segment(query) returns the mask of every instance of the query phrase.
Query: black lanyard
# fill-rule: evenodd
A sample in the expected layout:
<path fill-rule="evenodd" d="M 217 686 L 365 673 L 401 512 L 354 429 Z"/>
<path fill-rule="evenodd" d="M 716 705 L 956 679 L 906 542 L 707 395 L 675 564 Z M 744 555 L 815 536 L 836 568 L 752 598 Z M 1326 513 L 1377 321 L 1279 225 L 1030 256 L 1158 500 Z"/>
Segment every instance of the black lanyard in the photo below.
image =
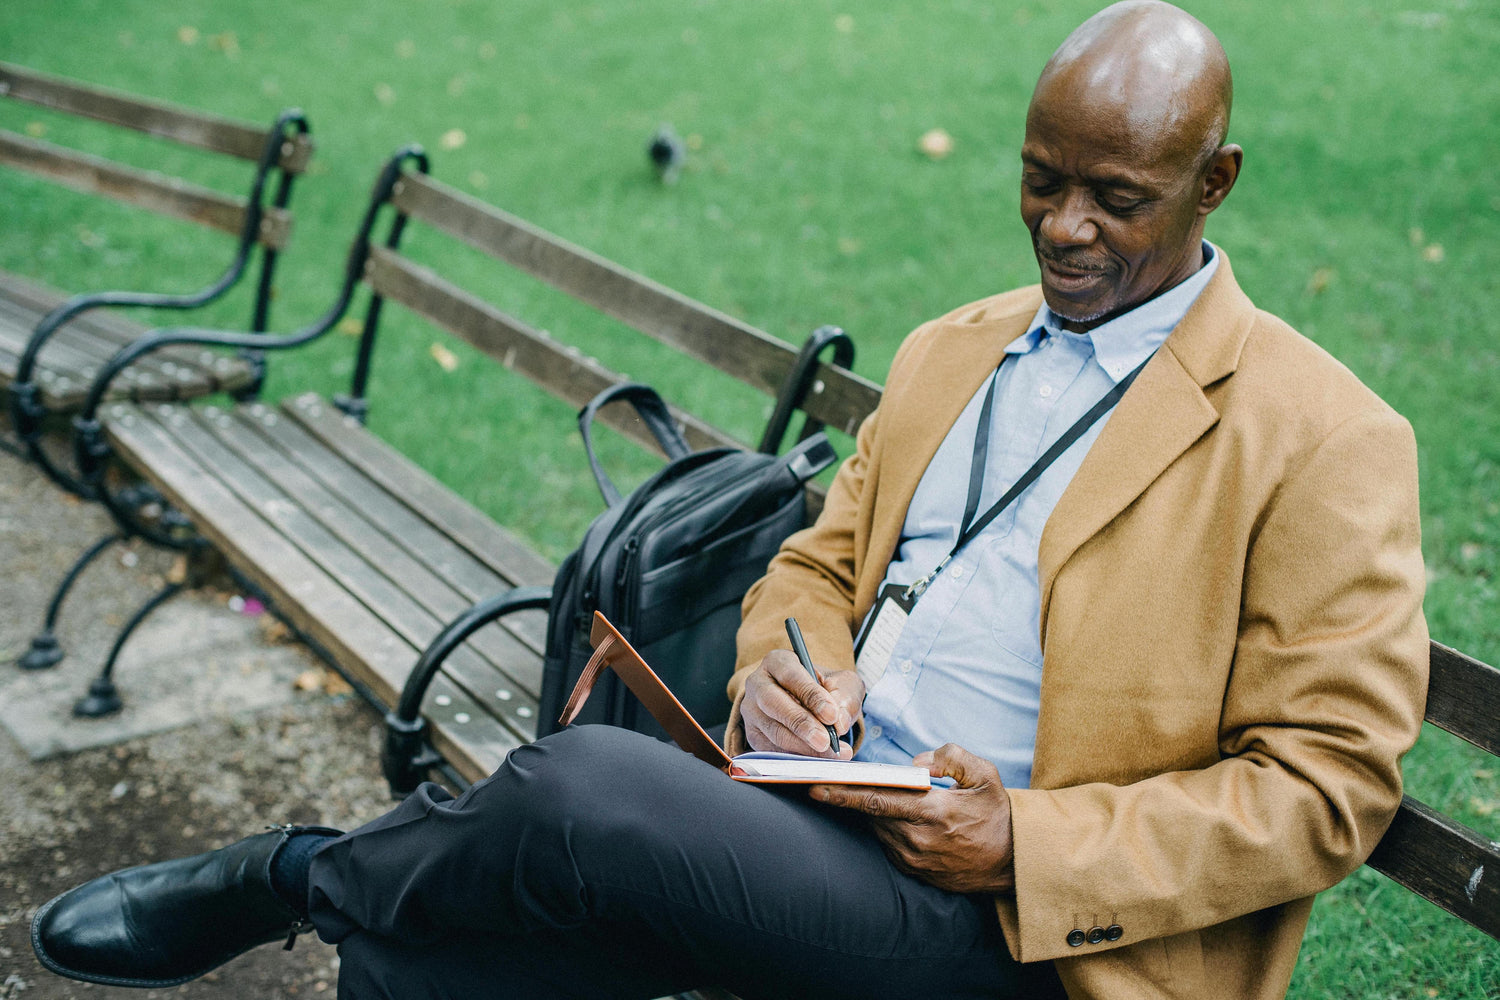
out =
<path fill-rule="evenodd" d="M 952 549 L 932 571 L 906 588 L 902 596 L 905 601 L 913 601 L 924 593 L 932 581 L 965 546 L 977 536 L 1071 446 L 1116 404 L 1150 360 L 1149 357 L 1123 378 L 1044 452 L 993 505 L 975 520 L 983 485 L 987 457 L 990 425 L 999 366 L 992 377 L 981 408 L 972 458 L 967 500 L 959 535 Z"/>

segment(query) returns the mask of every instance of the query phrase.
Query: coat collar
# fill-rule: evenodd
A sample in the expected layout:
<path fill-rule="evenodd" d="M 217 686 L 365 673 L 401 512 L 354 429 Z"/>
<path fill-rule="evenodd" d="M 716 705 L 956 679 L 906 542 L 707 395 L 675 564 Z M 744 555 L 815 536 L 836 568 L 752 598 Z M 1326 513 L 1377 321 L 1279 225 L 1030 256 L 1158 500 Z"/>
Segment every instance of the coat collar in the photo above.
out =
<path fill-rule="evenodd" d="M 1044 637 L 1052 587 L 1060 569 L 1077 549 L 1132 503 L 1162 472 L 1218 422 L 1219 413 L 1203 390 L 1234 372 L 1254 320 L 1254 307 L 1236 283 L 1227 254 L 1222 256 L 1218 271 L 1119 404 L 1049 518 L 1040 543 L 1038 564 L 1041 590 L 1041 630 Z"/>

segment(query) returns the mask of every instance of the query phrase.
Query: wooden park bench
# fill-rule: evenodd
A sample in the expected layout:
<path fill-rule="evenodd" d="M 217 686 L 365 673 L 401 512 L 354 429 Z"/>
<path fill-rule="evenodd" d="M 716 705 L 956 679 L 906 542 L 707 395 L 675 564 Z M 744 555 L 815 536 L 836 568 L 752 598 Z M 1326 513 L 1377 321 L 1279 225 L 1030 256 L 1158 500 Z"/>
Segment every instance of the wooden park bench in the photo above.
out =
<path fill-rule="evenodd" d="M 0 163 L 71 188 L 226 233 L 236 241 L 222 273 L 199 291 L 182 294 L 115 291 L 71 296 L 36 280 L 0 270 L 0 388 L 9 386 L 12 425 L 33 457 L 64 485 L 75 486 L 70 476 L 41 450 L 38 438 L 45 416 L 76 411 L 105 361 L 146 328 L 101 307 L 140 306 L 188 310 L 215 300 L 241 280 L 258 249 L 261 263 L 249 328 L 265 330 L 277 255 L 290 236 L 291 218 L 287 205 L 294 179 L 305 170 L 313 148 L 302 113 L 284 110 L 268 128 L 55 77 L 0 61 L 0 98 L 28 103 L 76 119 L 87 119 L 254 164 L 246 195 L 228 194 L 177 176 L 140 168 L 43 138 L 0 128 Z M 111 397 L 143 400 L 195 398 L 216 391 L 252 391 L 260 382 L 259 360 L 178 347 L 140 360 L 112 384 Z M 94 142 L 103 134 L 80 129 Z"/>
<path fill-rule="evenodd" d="M 798 407 L 810 418 L 850 432 L 877 405 L 880 388 L 837 365 L 817 362 L 819 341 L 803 352 L 425 176 L 425 159 L 410 151 L 393 160 L 377 184 L 369 216 L 352 252 L 340 304 L 318 325 L 286 338 L 226 334 L 195 338 L 224 347 L 280 347 L 311 339 L 336 321 L 356 283 L 374 293 L 348 398 L 297 395 L 278 406 L 256 402 L 209 409 L 172 404 L 106 403 L 97 384 L 81 421 L 81 456 L 96 469 L 111 452 L 164 494 L 243 577 L 364 695 L 387 712 L 389 735 L 383 763 L 394 792 L 402 794 L 433 769 L 460 785 L 480 779 L 537 732 L 546 592 L 555 568 L 504 527 L 460 498 L 363 426 L 364 392 L 382 300 L 392 300 L 575 407 L 622 377 L 468 289 L 498 287 L 506 265 L 551 285 L 694 360 L 779 398 L 778 421 Z M 1500 938 L 1500 847 L 1409 796 L 1369 864 L 1488 934 Z M 1435 643 L 1427 720 L 1494 754 L 1500 750 L 1500 671 Z M 467 288 L 414 259 L 398 243 L 404 225 L 430 240 L 432 229 L 478 250 L 497 267 Z M 696 447 L 723 443 L 727 437 L 701 414 L 675 412 Z M 370 221 L 383 206 L 398 213 L 384 246 L 370 243 Z M 644 429 L 610 408 L 600 415 L 634 440 L 652 445 Z M 154 333 L 156 343 L 189 342 L 190 334 Z M 110 368 L 149 347 L 144 341 Z M 771 448 L 785 427 L 770 428 Z"/>

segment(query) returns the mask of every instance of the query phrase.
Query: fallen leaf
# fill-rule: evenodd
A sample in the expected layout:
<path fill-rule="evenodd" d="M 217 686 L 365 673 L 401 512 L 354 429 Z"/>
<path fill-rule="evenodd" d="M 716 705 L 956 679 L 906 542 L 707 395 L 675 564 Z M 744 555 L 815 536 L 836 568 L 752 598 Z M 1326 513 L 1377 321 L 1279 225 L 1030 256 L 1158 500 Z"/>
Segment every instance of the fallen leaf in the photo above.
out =
<path fill-rule="evenodd" d="M 466 80 L 461 76 L 455 76 L 449 80 L 446 86 L 446 91 L 450 97 L 458 97 L 462 95 L 466 88 Z"/>
<path fill-rule="evenodd" d="M 293 682 L 294 689 L 299 691 L 308 692 L 319 690 L 323 683 L 323 671 L 315 668 L 300 673 Z"/>
<path fill-rule="evenodd" d="M 684 141 L 688 149 L 694 151 L 701 150 L 704 141 L 701 134 L 693 133 L 688 135 Z"/>
<path fill-rule="evenodd" d="M 467 138 L 466 132 L 458 128 L 453 128 L 444 133 L 440 138 L 439 143 L 440 147 L 445 150 L 455 150 L 465 145 Z"/>
<path fill-rule="evenodd" d="M 380 104 L 388 106 L 395 102 L 396 97 L 394 89 L 388 84 L 382 82 L 375 85 L 373 92 L 376 99 Z"/>
<path fill-rule="evenodd" d="M 491 42 L 483 42 L 478 46 L 477 51 L 480 57 L 487 60 L 495 58 L 498 51 L 496 46 Z"/>
<path fill-rule="evenodd" d="M 41 138 L 47 133 L 47 127 L 44 122 L 32 121 L 25 124 L 25 132 L 33 138 Z"/>
<path fill-rule="evenodd" d="M 1322 294 L 1334 280 L 1336 273 L 1332 268 L 1323 267 L 1316 269 L 1310 277 L 1306 289 L 1307 294 L 1314 296 Z"/>
<path fill-rule="evenodd" d="M 1412 227 L 1409 231 L 1409 242 L 1414 247 L 1419 247 L 1425 243 L 1425 235 L 1424 230 L 1420 227 Z"/>
<path fill-rule="evenodd" d="M 1423 259 L 1429 262 L 1434 263 L 1443 262 L 1445 255 L 1444 249 L 1441 244 L 1433 243 L 1425 247 L 1422 252 Z"/>
<path fill-rule="evenodd" d="M 352 694 L 354 689 L 342 676 L 332 671 L 326 671 L 323 680 L 323 691 L 330 696 L 339 696 Z"/>
<path fill-rule="evenodd" d="M 1482 548 L 1478 543 L 1472 542 L 1465 542 L 1460 547 L 1460 556 L 1466 562 L 1471 562 L 1477 560 L 1482 554 Z"/>
<path fill-rule="evenodd" d="M 198 42 L 200 35 L 199 30 L 195 27 L 188 25 L 183 25 L 177 30 L 176 37 L 182 44 L 190 46 L 194 45 Z"/>
<path fill-rule="evenodd" d="M 953 151 L 954 141 L 950 134 L 941 128 L 934 128 L 923 134 L 919 140 L 918 147 L 923 154 L 934 160 L 938 160 L 947 156 Z"/>
<path fill-rule="evenodd" d="M 209 36 L 210 47 L 222 52 L 230 59 L 237 59 L 240 49 L 236 34 L 232 30 Z"/>
<path fill-rule="evenodd" d="M 86 227 L 79 225 L 75 231 L 79 242 L 88 247 L 96 249 L 103 246 L 105 242 L 104 238 Z"/>
<path fill-rule="evenodd" d="M 395 48 L 396 55 L 401 58 L 410 58 L 415 54 L 416 50 L 415 43 L 409 39 L 402 39 L 396 43 Z"/>
<path fill-rule="evenodd" d="M 270 614 L 259 618 L 260 630 L 264 641 L 271 644 L 281 644 L 289 642 L 294 638 L 289 628 L 281 621 Z"/>
<path fill-rule="evenodd" d="M 338 332 L 344 335 L 351 336 L 359 336 L 363 330 L 363 325 L 360 319 L 352 317 L 346 317 L 339 322 L 337 326 Z"/>
<path fill-rule="evenodd" d="M 862 247 L 862 243 L 857 239 L 849 237 L 840 237 L 838 241 L 838 250 L 845 255 L 850 256 L 857 254 Z"/>
<path fill-rule="evenodd" d="M 854 18 L 848 14 L 841 14 L 835 17 L 834 24 L 835 28 L 839 33 L 846 34 L 852 33 L 854 29 Z"/>
<path fill-rule="evenodd" d="M 181 584 L 187 581 L 188 569 L 186 555 L 178 554 L 174 559 L 166 574 L 167 583 Z"/>
<path fill-rule="evenodd" d="M 440 343 L 432 343 L 429 349 L 429 353 L 442 369 L 447 372 L 453 372 L 459 366 L 459 359 L 453 352 Z"/>
<path fill-rule="evenodd" d="M 489 181 L 487 175 L 478 170 L 474 170 L 469 174 L 468 179 L 471 186 L 479 190 L 484 190 L 488 187 Z"/>

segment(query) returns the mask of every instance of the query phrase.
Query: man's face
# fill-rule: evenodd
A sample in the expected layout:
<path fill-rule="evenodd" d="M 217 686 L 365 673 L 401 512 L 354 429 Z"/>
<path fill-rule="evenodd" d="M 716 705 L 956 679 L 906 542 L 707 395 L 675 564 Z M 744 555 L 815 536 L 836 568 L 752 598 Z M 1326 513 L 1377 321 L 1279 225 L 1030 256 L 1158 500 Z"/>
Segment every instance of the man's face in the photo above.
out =
<path fill-rule="evenodd" d="M 1204 179 L 1198 164 L 1199 146 L 1181 129 L 1131 117 L 1130 110 L 1093 101 L 1066 82 L 1042 82 L 1027 116 L 1020 205 L 1022 217 L 1031 234 L 1047 305 L 1074 330 L 1086 330 L 1157 295 L 1191 275 L 1201 264 L 1202 223 L 1209 207 L 1204 205 Z"/>

